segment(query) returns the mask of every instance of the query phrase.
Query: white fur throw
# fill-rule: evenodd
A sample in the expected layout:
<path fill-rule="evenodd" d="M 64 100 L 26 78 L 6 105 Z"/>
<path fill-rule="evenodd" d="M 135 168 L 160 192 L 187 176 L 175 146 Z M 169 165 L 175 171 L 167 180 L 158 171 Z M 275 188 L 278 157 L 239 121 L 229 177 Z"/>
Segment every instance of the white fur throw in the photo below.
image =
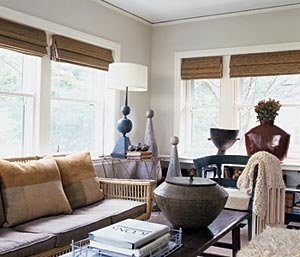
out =
<path fill-rule="evenodd" d="M 300 236 L 300 230 L 293 230 L 282 228 L 275 228 L 267 227 L 261 234 L 257 236 L 252 240 L 244 247 L 237 253 L 237 257 L 250 257 L 248 256 L 257 257 L 300 257 L 300 242 L 299 244 Z"/>
<path fill-rule="evenodd" d="M 257 164 L 258 166 L 258 172 L 255 189 L 253 202 L 252 233 L 254 235 L 262 232 L 266 225 L 275 226 L 282 226 L 284 223 L 285 190 L 284 182 L 282 176 L 282 172 L 279 159 L 275 156 L 265 151 L 260 151 L 251 156 L 243 172 L 240 176 L 237 182 L 237 187 L 243 192 L 250 195 L 252 193 L 254 169 Z"/>

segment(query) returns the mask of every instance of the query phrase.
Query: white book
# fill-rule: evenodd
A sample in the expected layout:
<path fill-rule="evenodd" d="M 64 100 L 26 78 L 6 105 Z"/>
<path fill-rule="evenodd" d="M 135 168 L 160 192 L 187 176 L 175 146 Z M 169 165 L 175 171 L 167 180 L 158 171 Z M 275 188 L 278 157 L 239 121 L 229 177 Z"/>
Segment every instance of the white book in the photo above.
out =
<path fill-rule="evenodd" d="M 127 219 L 122 221 L 89 233 L 89 239 L 95 241 L 120 247 L 125 248 L 131 249 L 135 249 L 140 247 L 157 238 L 169 232 L 170 228 L 168 226 L 161 224 L 157 224 L 149 222 L 132 219 Z"/>
<path fill-rule="evenodd" d="M 107 253 L 110 254 L 115 257 L 127 257 L 136 256 L 134 257 L 148 256 L 160 250 L 167 248 L 170 237 L 169 233 L 166 234 L 145 245 L 140 248 L 134 249 L 129 249 L 116 246 L 108 244 L 106 244 L 92 240 L 90 240 L 90 246 L 98 249 L 103 251 L 103 253 Z"/>

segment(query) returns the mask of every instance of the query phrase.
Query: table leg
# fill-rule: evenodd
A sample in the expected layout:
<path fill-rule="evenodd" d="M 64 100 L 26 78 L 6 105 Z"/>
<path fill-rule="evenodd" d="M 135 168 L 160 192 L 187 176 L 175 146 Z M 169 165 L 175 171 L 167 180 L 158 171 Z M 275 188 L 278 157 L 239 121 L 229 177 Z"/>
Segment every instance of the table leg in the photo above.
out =
<path fill-rule="evenodd" d="M 235 227 L 232 231 L 232 249 L 233 257 L 235 257 L 237 253 L 238 249 L 239 251 L 241 247 L 240 234 L 240 226 Z"/>

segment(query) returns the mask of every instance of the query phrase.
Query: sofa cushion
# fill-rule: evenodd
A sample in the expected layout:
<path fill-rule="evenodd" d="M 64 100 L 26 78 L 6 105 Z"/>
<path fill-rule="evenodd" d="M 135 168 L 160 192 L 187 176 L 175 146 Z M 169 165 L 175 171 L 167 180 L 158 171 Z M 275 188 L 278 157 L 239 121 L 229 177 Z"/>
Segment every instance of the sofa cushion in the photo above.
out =
<path fill-rule="evenodd" d="M 45 234 L 40 234 L 21 232 L 16 231 L 10 228 L 0 228 L 0 256 L 11 257 L 21 257 L 30 256 L 45 251 L 49 250 L 54 248 L 55 242 L 55 238 L 53 235 Z"/>
<path fill-rule="evenodd" d="M 83 152 L 81 153 L 77 153 L 65 156 L 66 157 L 55 157 L 61 176 L 64 189 L 71 206 L 73 209 L 84 206 L 94 203 L 103 199 L 104 197 L 103 193 L 99 185 L 91 158 L 89 152 Z"/>
<path fill-rule="evenodd" d="M 145 203 L 127 200 L 111 199 L 106 199 L 89 206 L 76 209 L 71 215 L 60 215 L 53 217 L 48 217 L 42 218 L 16 226 L 15 229 L 19 231 L 24 231 L 38 233 L 48 233 L 56 235 L 56 247 L 60 247 L 71 243 L 71 239 L 77 241 L 88 237 L 88 233 L 90 232 L 112 224 L 112 217 L 116 217 L 120 214 L 127 218 L 128 217 L 132 218 L 142 214 L 145 210 Z"/>
<path fill-rule="evenodd" d="M 105 199 L 105 200 L 100 203 L 102 204 L 95 204 L 82 208 L 76 210 L 76 214 L 77 213 L 88 215 L 96 215 L 99 213 L 106 213 L 110 215 L 112 223 L 115 223 L 128 218 L 134 218 L 139 216 L 146 212 L 146 203 L 142 202 L 128 200 L 114 199 Z"/>
<path fill-rule="evenodd" d="M 47 233 L 52 234 L 56 236 L 55 247 L 62 247 L 70 244 L 72 240 L 76 241 L 87 238 L 89 232 L 107 226 L 111 224 L 111 219 L 109 215 L 99 213 L 97 216 L 93 215 L 83 215 L 72 213 L 72 215 L 59 215 L 50 217 L 46 217 L 38 219 L 25 223 L 19 225 L 15 227 L 16 230 L 25 232 L 40 233 Z"/>
<path fill-rule="evenodd" d="M 49 215 L 53 215 L 63 213 L 71 213 L 72 210 L 66 197 L 61 183 L 60 176 L 56 163 L 53 159 L 42 159 L 44 160 L 32 161 L 25 163 L 16 163 L 0 160 L 0 172 L 1 190 L 6 221 L 3 225 L 5 228 L 37 218 Z"/>

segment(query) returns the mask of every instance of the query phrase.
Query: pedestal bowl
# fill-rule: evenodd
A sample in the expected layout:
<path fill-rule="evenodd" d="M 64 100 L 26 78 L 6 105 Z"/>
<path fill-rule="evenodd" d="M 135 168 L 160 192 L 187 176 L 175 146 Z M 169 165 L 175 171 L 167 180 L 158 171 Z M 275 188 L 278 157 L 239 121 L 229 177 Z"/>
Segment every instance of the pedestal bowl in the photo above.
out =
<path fill-rule="evenodd" d="M 236 142 L 239 131 L 240 130 L 232 129 L 226 129 L 214 128 L 210 128 L 210 132 L 211 140 L 218 150 L 217 154 L 220 155 L 224 155 L 227 150 Z"/>

